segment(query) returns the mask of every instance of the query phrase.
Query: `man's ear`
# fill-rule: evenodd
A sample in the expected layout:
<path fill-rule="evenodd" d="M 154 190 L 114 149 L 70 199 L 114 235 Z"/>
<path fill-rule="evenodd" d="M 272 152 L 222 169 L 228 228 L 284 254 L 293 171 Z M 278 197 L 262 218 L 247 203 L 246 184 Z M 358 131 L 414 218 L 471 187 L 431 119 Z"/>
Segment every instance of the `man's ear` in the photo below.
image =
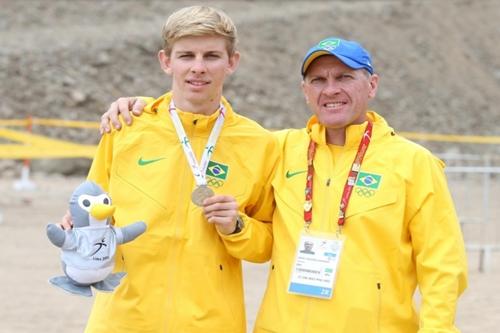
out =
<path fill-rule="evenodd" d="M 166 50 L 160 50 L 158 53 L 158 58 L 160 65 L 162 69 L 167 75 L 171 75 L 172 74 L 172 70 L 170 66 L 170 56 L 164 51 Z"/>
<path fill-rule="evenodd" d="M 379 77 L 377 74 L 372 74 L 370 77 L 369 86 L 370 84 L 369 99 L 373 99 L 376 95 L 378 87 Z"/>
<path fill-rule="evenodd" d="M 308 96 L 306 92 L 305 84 L 304 80 L 302 80 L 301 85 L 302 90 L 305 100 L 306 104 L 309 104 L 309 101 Z"/>
<path fill-rule="evenodd" d="M 238 51 L 236 51 L 228 58 L 229 64 L 226 70 L 226 74 L 229 75 L 230 75 L 235 72 L 238 67 L 241 55 Z"/>

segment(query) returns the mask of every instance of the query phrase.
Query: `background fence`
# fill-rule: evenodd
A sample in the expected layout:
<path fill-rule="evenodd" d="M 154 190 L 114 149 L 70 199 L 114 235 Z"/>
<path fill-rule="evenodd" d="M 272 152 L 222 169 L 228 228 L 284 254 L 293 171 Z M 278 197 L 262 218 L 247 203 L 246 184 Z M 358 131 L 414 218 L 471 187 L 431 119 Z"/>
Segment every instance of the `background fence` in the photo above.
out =
<path fill-rule="evenodd" d="M 494 155 L 443 153 L 437 155 L 447 163 L 446 169 L 450 190 L 454 199 L 469 257 L 475 259 L 470 262 L 472 269 L 475 264 L 480 272 L 487 272 L 493 266 L 492 257 L 494 253 L 500 251 L 500 206 L 497 198 L 500 198 L 500 156 Z M 32 133 L 33 126 L 44 126 L 67 127 L 96 130 L 98 123 L 92 122 L 34 118 L 29 117 L 25 119 L 0 119 L 0 137 L 8 143 L 0 143 L 0 159 L 24 159 L 20 180 L 14 183 L 14 188 L 21 191 L 35 189 L 29 178 L 29 161 L 32 159 L 92 157 L 96 147 L 37 135 Z M 500 137 L 490 136 L 466 136 L 405 132 L 398 133 L 410 139 L 421 141 L 433 141 L 478 144 L 500 144 Z M 16 131 L 6 127 L 17 127 Z M 2 219 L 0 210 L 0 224 Z"/>
<path fill-rule="evenodd" d="M 492 253 L 500 251 L 500 207 L 498 199 L 500 195 L 500 156 L 469 154 L 438 154 L 447 164 L 446 172 L 448 177 L 449 186 L 455 202 L 467 249 L 470 254 L 470 258 L 474 259 L 471 255 L 477 253 L 477 263 L 479 271 L 486 272 L 492 268 Z M 475 260 L 470 260 L 470 264 L 473 264 Z"/>

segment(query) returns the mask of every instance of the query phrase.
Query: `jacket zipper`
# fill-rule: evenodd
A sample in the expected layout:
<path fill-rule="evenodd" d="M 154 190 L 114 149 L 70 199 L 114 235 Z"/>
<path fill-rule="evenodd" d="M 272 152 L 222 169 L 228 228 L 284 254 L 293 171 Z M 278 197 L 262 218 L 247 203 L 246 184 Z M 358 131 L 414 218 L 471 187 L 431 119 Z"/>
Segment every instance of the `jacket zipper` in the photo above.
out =
<path fill-rule="evenodd" d="M 330 188 L 331 181 L 331 177 L 329 177 L 326 182 L 325 197 L 326 200 L 324 206 L 324 216 L 326 217 L 324 221 L 330 221 L 331 213 L 332 215 L 331 195 L 331 186 Z M 325 230 L 328 230 L 328 225 L 327 225 Z"/>
<path fill-rule="evenodd" d="M 377 285 L 377 317 L 376 321 L 377 325 L 377 332 L 381 333 L 380 332 L 380 328 L 381 310 L 381 299 L 382 295 L 381 284 L 380 282 L 377 282 L 376 287 Z"/>
<path fill-rule="evenodd" d="M 179 245 L 180 240 L 185 231 L 186 225 L 182 222 L 185 221 L 178 216 L 188 216 L 188 220 L 190 220 L 189 209 L 189 203 L 184 203 L 184 207 L 185 211 L 181 213 L 177 212 L 173 214 L 173 219 L 175 222 L 175 226 L 174 237 L 171 242 L 169 257 L 177 264 L 180 257 L 181 248 Z M 181 269 L 175 264 L 171 271 L 172 275 L 171 279 L 172 283 L 170 290 L 172 296 L 169 302 L 172 308 L 176 308 L 176 300 L 178 281 L 178 279 Z M 187 184 L 191 184 L 187 179 L 193 179 L 193 175 L 189 168 L 182 168 L 182 173 L 178 179 L 180 179 L 180 189 L 184 189 L 184 191 L 189 191 Z M 171 321 L 168 325 L 168 332 L 175 330 L 175 321 Z M 195 128 L 191 128 L 186 134 L 189 138 L 193 138 Z M 181 158 L 188 162 L 181 147 Z M 179 211 L 182 207 L 179 204 Z M 197 149 L 194 146 L 193 149 Z"/>

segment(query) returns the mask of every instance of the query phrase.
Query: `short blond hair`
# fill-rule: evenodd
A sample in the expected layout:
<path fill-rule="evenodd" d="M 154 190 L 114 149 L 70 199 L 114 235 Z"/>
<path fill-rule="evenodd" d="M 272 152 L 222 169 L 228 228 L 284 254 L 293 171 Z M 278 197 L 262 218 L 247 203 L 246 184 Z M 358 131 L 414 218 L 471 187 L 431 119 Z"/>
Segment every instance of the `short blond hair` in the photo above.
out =
<path fill-rule="evenodd" d="M 166 53 L 170 54 L 174 43 L 181 38 L 191 36 L 220 36 L 226 38 L 227 50 L 229 55 L 233 55 L 236 49 L 237 35 L 236 27 L 230 17 L 222 11 L 208 6 L 190 6 L 178 10 L 169 16 L 162 30 L 163 48 Z"/>

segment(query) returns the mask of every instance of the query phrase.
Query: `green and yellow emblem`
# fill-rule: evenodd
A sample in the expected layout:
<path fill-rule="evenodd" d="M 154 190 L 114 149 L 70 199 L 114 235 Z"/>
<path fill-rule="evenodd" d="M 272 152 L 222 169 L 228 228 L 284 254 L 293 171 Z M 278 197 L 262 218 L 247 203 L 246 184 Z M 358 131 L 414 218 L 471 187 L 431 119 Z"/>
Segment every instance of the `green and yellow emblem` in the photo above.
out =
<path fill-rule="evenodd" d="M 364 172 L 359 172 L 355 185 L 355 186 L 368 188 L 373 190 L 377 190 L 379 188 L 382 178 L 382 176 L 376 174 Z"/>
<path fill-rule="evenodd" d="M 335 49 L 336 48 L 340 45 L 340 40 L 338 39 L 330 39 L 322 41 L 317 45 L 320 47 L 324 49 L 326 49 L 330 51 Z"/>
<path fill-rule="evenodd" d="M 382 178 L 381 175 L 365 172 L 360 171 L 357 177 L 355 184 L 355 193 L 360 196 L 367 198 L 374 196 L 376 192 L 380 186 Z"/>
<path fill-rule="evenodd" d="M 213 162 L 214 161 L 209 161 L 209 163 L 207 167 L 206 175 L 209 176 L 217 178 L 222 180 L 226 180 L 228 173 L 229 168 L 228 166 L 221 163 Z"/>
<path fill-rule="evenodd" d="M 206 172 L 206 176 L 208 185 L 214 187 L 218 187 L 222 186 L 227 178 L 229 170 L 229 166 L 224 164 L 212 161 L 209 161 Z"/>

